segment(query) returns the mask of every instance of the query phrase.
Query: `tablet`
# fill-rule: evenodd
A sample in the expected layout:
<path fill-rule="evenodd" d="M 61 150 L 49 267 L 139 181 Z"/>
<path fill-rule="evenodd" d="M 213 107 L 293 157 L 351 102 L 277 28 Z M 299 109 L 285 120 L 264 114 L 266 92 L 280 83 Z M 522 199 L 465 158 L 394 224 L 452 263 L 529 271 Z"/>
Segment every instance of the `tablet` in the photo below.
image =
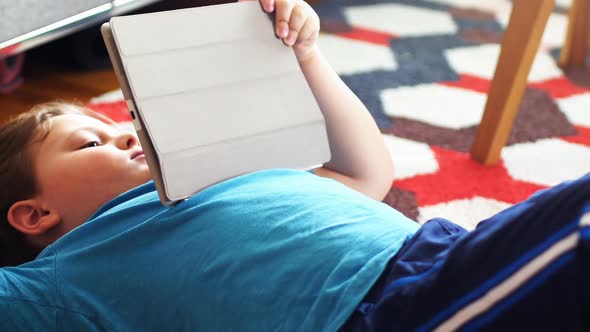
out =
<path fill-rule="evenodd" d="M 159 195 L 163 204 L 172 205 L 189 197 L 214 184 L 236 176 L 265 169 L 280 168 L 308 169 L 322 165 L 331 158 L 324 118 L 300 68 L 292 48 L 285 46 L 275 35 L 272 21 L 257 2 L 252 1 L 117 17 L 112 18 L 100 28 Z"/>

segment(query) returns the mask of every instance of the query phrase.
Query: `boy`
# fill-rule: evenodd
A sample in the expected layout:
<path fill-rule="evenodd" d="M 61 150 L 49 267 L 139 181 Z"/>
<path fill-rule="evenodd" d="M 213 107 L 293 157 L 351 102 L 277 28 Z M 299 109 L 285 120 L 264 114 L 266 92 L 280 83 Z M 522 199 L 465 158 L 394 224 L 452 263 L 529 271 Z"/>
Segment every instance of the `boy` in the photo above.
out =
<path fill-rule="evenodd" d="M 520 327 L 513 317 L 523 317 L 533 303 L 539 321 L 525 321 L 527 328 L 558 326 L 563 329 L 583 329 L 588 317 L 587 288 L 578 278 L 588 275 L 587 220 L 584 216 L 588 194 L 587 178 L 546 191 L 484 223 L 471 234 L 445 220 L 433 220 L 418 230 L 416 224 L 374 199 L 382 199 L 392 183 L 392 165 L 381 136 L 365 108 L 323 60 L 316 46 L 319 23 L 314 11 L 301 0 L 260 0 L 265 12 L 276 11 L 276 34 L 288 46 L 293 46 L 299 63 L 325 117 L 333 159 L 313 174 L 289 170 L 268 170 L 240 176 L 211 187 L 171 208 L 161 206 L 135 135 L 117 130 L 113 123 L 86 110 L 65 104 L 43 105 L 0 129 L 2 212 L 7 218 L 1 222 L 3 251 L 3 265 L 19 265 L 0 269 L 0 330 L 131 331 L 221 331 L 240 330 L 249 331 L 422 330 L 490 327 L 495 328 Z M 547 297 L 554 296 L 564 310 L 538 314 L 552 306 Z M 552 257 L 574 257 L 545 270 Z M 543 254 L 565 239 L 566 243 L 547 257 Z M 19 261 L 5 262 L 23 252 L 28 253 Z M 537 228 L 532 219 L 549 220 Z M 546 204 L 557 201 L 559 208 Z"/>

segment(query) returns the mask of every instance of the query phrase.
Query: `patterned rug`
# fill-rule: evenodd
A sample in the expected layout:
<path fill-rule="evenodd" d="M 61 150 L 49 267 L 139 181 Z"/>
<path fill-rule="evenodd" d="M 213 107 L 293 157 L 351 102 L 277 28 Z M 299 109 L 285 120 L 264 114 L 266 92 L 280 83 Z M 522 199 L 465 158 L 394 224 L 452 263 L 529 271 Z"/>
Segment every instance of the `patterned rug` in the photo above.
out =
<path fill-rule="evenodd" d="M 555 63 L 565 36 L 569 0 L 559 1 L 549 22 L 529 78 L 529 84 L 508 144 L 502 151 L 502 161 L 494 167 L 485 167 L 471 160 L 468 153 L 484 108 L 488 87 L 494 71 L 502 36 L 510 15 L 511 1 L 501 0 L 324 0 L 315 6 L 322 20 L 320 47 L 334 68 L 367 106 L 382 131 L 396 166 L 396 179 L 385 201 L 419 223 L 434 217 L 444 217 L 471 229 L 480 221 L 509 206 L 525 199 L 536 191 L 582 175 L 590 171 L 590 70 L 580 70 L 564 73 Z M 120 92 L 116 91 L 91 100 L 90 106 L 123 123 L 129 120 Z"/>

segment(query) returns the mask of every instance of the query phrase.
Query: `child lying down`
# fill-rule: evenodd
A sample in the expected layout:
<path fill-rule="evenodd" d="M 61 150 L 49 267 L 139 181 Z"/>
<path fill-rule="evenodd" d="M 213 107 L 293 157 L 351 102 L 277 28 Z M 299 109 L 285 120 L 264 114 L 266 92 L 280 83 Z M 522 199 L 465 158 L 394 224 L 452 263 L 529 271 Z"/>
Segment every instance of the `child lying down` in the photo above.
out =
<path fill-rule="evenodd" d="M 377 127 L 364 106 L 326 63 L 316 45 L 320 19 L 303 0 L 260 0 L 265 12 L 276 12 L 276 34 L 286 46 L 293 47 L 302 70 L 325 116 L 333 159 L 312 173 L 285 169 L 276 169 L 251 173 L 214 185 L 170 209 L 161 205 L 136 136 L 118 129 L 111 121 L 82 107 L 61 103 L 43 104 L 0 127 L 0 174 L 2 219 L 0 225 L 0 331 L 340 331 L 559 330 L 588 330 L 590 314 L 588 277 L 590 270 L 590 176 L 538 193 L 526 201 L 483 221 L 472 233 L 444 219 L 433 219 L 421 227 L 380 201 L 390 189 L 393 177 L 391 160 Z"/>

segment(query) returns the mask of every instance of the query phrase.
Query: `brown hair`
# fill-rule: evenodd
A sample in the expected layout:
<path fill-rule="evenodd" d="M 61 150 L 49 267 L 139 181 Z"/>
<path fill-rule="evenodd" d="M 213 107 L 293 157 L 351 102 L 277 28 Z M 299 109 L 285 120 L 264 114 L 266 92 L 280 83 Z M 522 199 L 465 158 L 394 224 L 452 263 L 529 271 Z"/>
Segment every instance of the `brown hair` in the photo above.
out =
<path fill-rule="evenodd" d="M 7 266 L 15 266 L 33 260 L 41 249 L 33 247 L 27 240 L 24 235 L 12 227 L 8 222 L 7 215 L 9 208 L 16 202 L 34 197 L 38 192 L 38 187 L 33 165 L 33 158 L 30 152 L 30 147 L 33 143 L 41 141 L 48 135 L 50 128 L 50 119 L 63 114 L 80 114 L 91 115 L 92 111 L 82 106 L 70 103 L 60 102 L 51 102 L 38 105 L 25 113 L 21 114 L 0 127 L 0 189 L 0 243 L 0 267 Z"/>

